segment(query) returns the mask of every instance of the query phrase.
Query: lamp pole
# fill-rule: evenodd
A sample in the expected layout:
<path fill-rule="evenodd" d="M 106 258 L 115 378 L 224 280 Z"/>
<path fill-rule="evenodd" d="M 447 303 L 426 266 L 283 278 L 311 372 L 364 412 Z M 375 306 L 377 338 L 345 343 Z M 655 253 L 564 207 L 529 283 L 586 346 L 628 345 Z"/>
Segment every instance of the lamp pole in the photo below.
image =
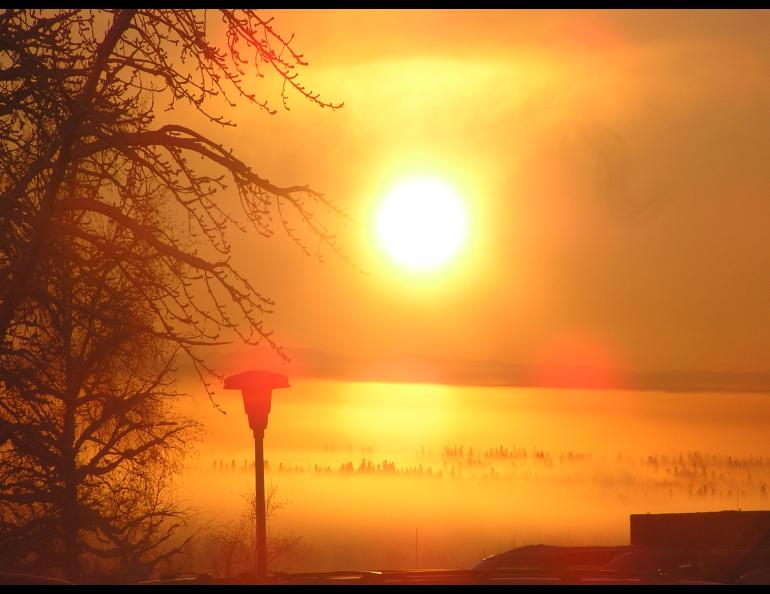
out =
<path fill-rule="evenodd" d="M 264 478 L 264 454 L 263 443 L 265 431 L 271 406 L 271 397 L 273 389 L 289 387 L 288 378 L 283 375 L 267 371 L 255 370 L 241 373 L 225 378 L 224 389 L 241 389 L 245 409 L 254 438 L 255 455 L 256 555 L 256 574 L 259 579 L 265 579 L 267 575 L 265 487 Z"/>
<path fill-rule="evenodd" d="M 256 571 L 258 578 L 266 578 L 267 570 L 266 545 L 266 515 L 265 492 L 264 469 L 264 429 L 253 427 L 254 446 L 255 456 L 255 473 L 256 539 Z"/>

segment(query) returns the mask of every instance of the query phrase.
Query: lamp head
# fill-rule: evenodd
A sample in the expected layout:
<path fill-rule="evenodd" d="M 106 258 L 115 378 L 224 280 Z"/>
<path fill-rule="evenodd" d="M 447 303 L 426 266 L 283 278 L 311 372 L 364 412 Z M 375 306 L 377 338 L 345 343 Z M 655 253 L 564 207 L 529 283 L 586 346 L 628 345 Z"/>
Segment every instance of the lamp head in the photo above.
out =
<path fill-rule="evenodd" d="M 267 426 L 267 421 L 271 406 L 271 395 L 273 389 L 286 388 L 290 387 L 287 377 L 281 374 L 262 370 L 251 370 L 227 377 L 224 382 L 224 389 L 241 389 L 244 402 L 244 409 L 248 416 L 250 428 L 254 431 L 263 431 Z"/>

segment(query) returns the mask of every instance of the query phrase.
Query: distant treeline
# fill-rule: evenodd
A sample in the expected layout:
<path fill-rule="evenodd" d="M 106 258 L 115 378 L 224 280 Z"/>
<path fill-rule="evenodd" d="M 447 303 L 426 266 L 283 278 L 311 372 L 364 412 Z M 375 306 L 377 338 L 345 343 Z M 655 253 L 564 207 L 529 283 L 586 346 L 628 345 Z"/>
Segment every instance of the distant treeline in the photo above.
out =
<path fill-rule="evenodd" d="M 351 459 L 352 447 L 341 448 L 325 447 L 326 454 L 337 451 L 347 458 L 335 463 L 308 461 L 303 465 L 265 462 L 265 471 L 269 473 L 347 476 L 376 476 L 465 479 L 524 480 L 545 479 L 555 481 L 568 479 L 596 485 L 610 484 L 619 489 L 654 489 L 672 497 L 681 493 L 694 497 L 729 498 L 732 502 L 744 497 L 767 498 L 770 481 L 770 456 L 739 456 L 692 451 L 678 454 L 651 454 L 639 457 L 623 456 L 596 458 L 590 454 L 570 451 L 555 453 L 544 449 L 501 446 L 485 449 L 462 445 L 456 446 L 445 445 L 437 456 L 423 447 L 414 453 L 410 461 L 376 458 L 372 447 L 357 448 L 362 455 L 358 460 Z M 253 471 L 254 462 L 218 459 L 212 462 L 214 471 L 236 472 Z"/>

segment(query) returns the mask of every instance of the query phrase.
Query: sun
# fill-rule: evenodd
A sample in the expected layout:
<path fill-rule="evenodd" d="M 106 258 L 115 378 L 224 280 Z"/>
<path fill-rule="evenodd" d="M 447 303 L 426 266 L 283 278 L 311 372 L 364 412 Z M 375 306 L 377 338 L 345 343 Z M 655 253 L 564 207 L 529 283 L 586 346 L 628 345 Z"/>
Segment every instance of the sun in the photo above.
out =
<path fill-rule="evenodd" d="M 425 272 L 443 268 L 457 255 L 466 242 L 468 230 L 468 218 L 463 202 L 449 184 L 433 178 L 413 178 L 395 185 L 385 197 L 376 212 L 376 237 L 380 246 L 397 265 L 411 272 Z"/>

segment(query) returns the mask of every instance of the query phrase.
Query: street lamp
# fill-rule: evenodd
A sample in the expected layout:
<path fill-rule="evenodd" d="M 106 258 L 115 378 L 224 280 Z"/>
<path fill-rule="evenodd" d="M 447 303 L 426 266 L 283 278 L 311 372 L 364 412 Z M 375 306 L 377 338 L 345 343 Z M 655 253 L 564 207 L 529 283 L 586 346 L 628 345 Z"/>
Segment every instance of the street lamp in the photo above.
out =
<path fill-rule="evenodd" d="M 263 445 L 264 433 L 267 426 L 271 403 L 272 390 L 290 387 L 287 376 L 268 371 L 254 370 L 241 373 L 227 377 L 224 382 L 224 389 L 240 389 L 242 393 L 245 411 L 248 417 L 249 425 L 253 432 L 255 444 L 256 518 L 256 572 L 258 578 L 266 578 L 267 574 L 265 494 L 264 481 L 264 462 Z"/>

